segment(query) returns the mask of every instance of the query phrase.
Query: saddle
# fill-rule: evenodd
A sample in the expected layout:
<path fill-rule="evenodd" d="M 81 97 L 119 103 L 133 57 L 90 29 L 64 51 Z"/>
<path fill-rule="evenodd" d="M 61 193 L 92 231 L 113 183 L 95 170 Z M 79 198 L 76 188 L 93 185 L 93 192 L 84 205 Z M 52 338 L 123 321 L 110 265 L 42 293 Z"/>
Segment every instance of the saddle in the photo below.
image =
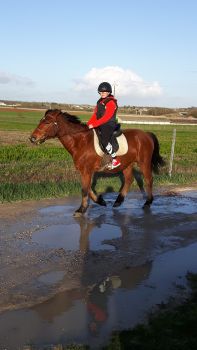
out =
<path fill-rule="evenodd" d="M 125 136 L 120 128 L 120 124 L 117 124 L 117 125 L 112 135 L 111 140 L 108 141 L 112 144 L 113 150 L 115 153 L 116 151 L 117 156 L 123 155 L 127 153 L 128 149 L 128 144 Z M 100 133 L 98 129 L 93 129 L 94 133 L 94 144 L 95 150 L 98 155 L 102 157 L 103 155 L 107 153 L 101 142 Z"/>

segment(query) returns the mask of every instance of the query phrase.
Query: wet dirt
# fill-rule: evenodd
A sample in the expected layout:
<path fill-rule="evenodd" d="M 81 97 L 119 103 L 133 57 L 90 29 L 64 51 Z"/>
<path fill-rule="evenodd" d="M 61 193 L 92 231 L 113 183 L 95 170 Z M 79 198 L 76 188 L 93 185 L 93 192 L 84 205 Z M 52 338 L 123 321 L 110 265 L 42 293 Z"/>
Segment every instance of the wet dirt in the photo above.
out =
<path fill-rule="evenodd" d="M 94 349 L 107 340 L 112 330 L 128 328 L 145 319 L 147 314 L 155 305 L 168 300 L 169 296 L 183 297 L 187 290 L 185 278 L 187 271 L 197 272 L 196 254 L 197 244 L 197 187 L 183 190 L 157 192 L 151 210 L 142 210 L 143 201 L 139 192 L 130 192 L 122 206 L 114 210 L 112 206 L 117 194 L 109 193 L 104 195 L 108 207 L 100 207 L 92 202 L 85 217 L 74 218 L 73 213 L 81 200 L 77 197 L 47 201 L 9 204 L 0 206 L 1 225 L 0 246 L 0 349 L 22 349 L 29 344 L 39 347 L 54 344 L 66 344 L 76 342 L 87 343 Z"/>

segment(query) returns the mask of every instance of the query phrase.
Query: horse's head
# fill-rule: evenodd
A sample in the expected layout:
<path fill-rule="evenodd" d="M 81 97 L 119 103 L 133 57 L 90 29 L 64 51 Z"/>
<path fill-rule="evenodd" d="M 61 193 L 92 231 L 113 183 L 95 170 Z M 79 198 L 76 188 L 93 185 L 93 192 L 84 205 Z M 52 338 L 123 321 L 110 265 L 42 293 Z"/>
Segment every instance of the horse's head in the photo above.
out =
<path fill-rule="evenodd" d="M 39 144 L 44 142 L 46 139 L 53 138 L 57 135 L 58 130 L 58 126 L 57 117 L 61 112 L 62 111 L 56 109 L 56 110 L 47 110 L 44 116 L 40 121 L 38 125 L 31 135 L 30 137 L 30 141 L 35 144 Z"/>

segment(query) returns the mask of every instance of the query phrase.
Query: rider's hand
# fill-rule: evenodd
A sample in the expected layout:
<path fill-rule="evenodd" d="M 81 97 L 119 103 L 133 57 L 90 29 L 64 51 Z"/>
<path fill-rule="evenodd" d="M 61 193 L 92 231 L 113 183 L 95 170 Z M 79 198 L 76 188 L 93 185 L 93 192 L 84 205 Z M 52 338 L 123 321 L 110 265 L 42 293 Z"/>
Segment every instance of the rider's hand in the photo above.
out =
<path fill-rule="evenodd" d="M 90 128 L 88 129 L 92 129 L 93 127 L 93 125 L 91 124 L 87 126 Z"/>

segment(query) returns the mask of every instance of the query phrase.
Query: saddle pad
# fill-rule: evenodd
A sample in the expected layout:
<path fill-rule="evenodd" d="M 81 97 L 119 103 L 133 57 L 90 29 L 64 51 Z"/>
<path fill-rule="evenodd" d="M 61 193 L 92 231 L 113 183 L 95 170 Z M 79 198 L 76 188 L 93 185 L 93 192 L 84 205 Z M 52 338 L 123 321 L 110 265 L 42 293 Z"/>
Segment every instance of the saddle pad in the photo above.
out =
<path fill-rule="evenodd" d="M 127 140 L 124 134 L 122 133 L 117 139 L 119 147 L 118 151 L 116 153 L 117 156 L 120 156 L 126 154 L 128 150 L 128 145 Z M 93 128 L 94 136 L 94 147 L 97 154 L 101 157 L 105 154 L 101 149 L 99 145 L 98 137 L 94 129 Z"/>

